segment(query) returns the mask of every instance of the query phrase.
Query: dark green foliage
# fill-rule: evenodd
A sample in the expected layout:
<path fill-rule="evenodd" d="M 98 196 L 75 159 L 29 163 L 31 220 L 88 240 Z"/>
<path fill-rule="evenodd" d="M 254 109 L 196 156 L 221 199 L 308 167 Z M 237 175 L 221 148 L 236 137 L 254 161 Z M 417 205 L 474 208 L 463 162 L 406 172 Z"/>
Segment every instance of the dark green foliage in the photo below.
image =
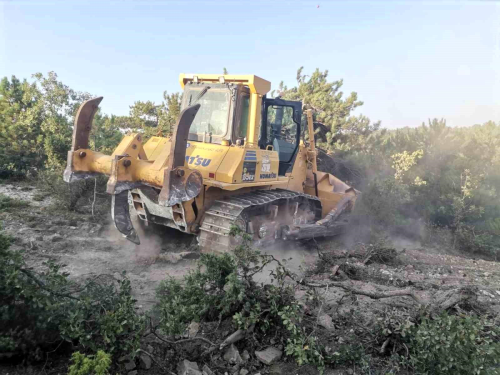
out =
<path fill-rule="evenodd" d="M 182 283 L 173 279 L 168 279 L 162 282 L 158 288 L 157 295 L 159 302 L 157 307 L 160 311 L 163 317 L 160 328 L 167 334 L 182 334 L 191 321 L 198 321 L 202 319 L 216 319 L 221 315 L 228 315 L 238 308 L 242 304 L 245 288 L 241 281 L 236 278 L 236 261 L 230 254 L 217 255 L 211 254 L 202 254 L 198 264 L 198 268 L 185 276 Z"/>
<path fill-rule="evenodd" d="M 41 272 L 32 271 L 26 264 L 22 253 L 8 250 L 10 240 L 0 233 L 0 352 L 11 352 L 20 355 L 27 360 L 41 360 L 44 352 L 53 350 L 63 341 L 73 342 L 92 352 L 103 349 L 112 355 L 133 354 L 138 347 L 140 336 L 144 326 L 144 320 L 135 311 L 135 301 L 131 296 L 130 282 L 125 278 L 118 280 L 107 280 L 102 277 L 87 281 L 85 285 L 80 285 L 68 280 L 68 274 L 62 271 L 60 266 L 50 261 L 45 264 L 45 269 Z"/>
<path fill-rule="evenodd" d="M 498 366 L 500 362 L 500 344 L 499 340 L 500 330 L 496 322 L 487 318 L 483 318 L 467 315 L 457 316 L 444 313 L 439 316 L 432 318 L 424 316 L 418 325 L 408 325 L 405 330 L 398 332 L 409 351 L 401 355 L 400 360 L 401 365 L 409 368 L 418 374 L 496 374 L 500 373 Z"/>

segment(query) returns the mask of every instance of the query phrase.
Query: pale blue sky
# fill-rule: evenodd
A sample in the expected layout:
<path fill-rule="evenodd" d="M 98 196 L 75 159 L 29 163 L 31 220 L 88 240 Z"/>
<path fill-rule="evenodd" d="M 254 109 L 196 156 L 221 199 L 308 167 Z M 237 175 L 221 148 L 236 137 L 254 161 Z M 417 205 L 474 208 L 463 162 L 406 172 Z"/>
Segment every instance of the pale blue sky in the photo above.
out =
<path fill-rule="evenodd" d="M 290 86 L 295 84 L 296 71 L 301 65 L 308 74 L 316 68 L 329 70 L 331 79 L 344 79 L 343 92 L 356 91 L 365 104 L 357 111 L 390 128 L 419 125 L 429 117 L 445 117 L 451 126 L 465 126 L 490 120 L 500 121 L 500 2 L 422 2 L 418 1 L 398 2 L 386 1 L 366 2 L 314 1 L 288 2 L 270 1 L 228 1 L 115 1 L 14 1 L 0 2 L 0 76 L 30 77 L 33 73 L 55 71 L 62 81 L 74 89 L 105 96 L 101 106 L 105 113 L 126 114 L 135 100 L 161 101 L 163 89 L 172 92 L 179 91 L 178 73 L 220 73 L 225 66 L 232 74 L 256 74 L 271 81 L 275 89 L 281 80 Z"/>

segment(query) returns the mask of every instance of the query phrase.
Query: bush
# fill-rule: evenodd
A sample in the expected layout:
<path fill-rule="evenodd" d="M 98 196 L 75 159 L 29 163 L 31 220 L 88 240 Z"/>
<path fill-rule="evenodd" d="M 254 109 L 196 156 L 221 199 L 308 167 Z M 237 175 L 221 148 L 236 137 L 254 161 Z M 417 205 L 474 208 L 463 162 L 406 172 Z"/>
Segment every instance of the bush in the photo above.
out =
<path fill-rule="evenodd" d="M 419 325 L 413 329 L 408 337 L 409 357 L 405 362 L 419 374 L 496 374 L 500 373 L 497 366 L 500 362 L 500 345 L 499 341 L 500 329 L 495 323 L 489 319 L 466 315 L 462 316 L 455 316 L 444 313 L 440 316 L 433 318 L 424 317 Z"/>
<path fill-rule="evenodd" d="M 11 352 L 20 355 L 27 360 L 39 360 L 43 358 L 43 353 L 58 347 L 61 341 L 72 342 L 87 350 L 96 351 L 100 348 L 113 355 L 134 354 L 139 346 L 139 341 L 144 325 L 144 319 L 135 312 L 135 300 L 132 300 L 130 282 L 126 279 L 106 281 L 101 277 L 87 281 L 85 285 L 79 285 L 69 280 L 67 273 L 62 272 L 61 266 L 50 261 L 45 264 L 45 271 L 35 272 L 28 267 L 21 252 L 15 252 L 8 249 L 11 240 L 0 232 L 0 352 Z"/>
<path fill-rule="evenodd" d="M 184 333 L 191 321 L 223 319 L 232 316 L 235 326 L 239 329 L 253 329 L 256 336 L 263 338 L 271 332 L 286 344 L 285 349 L 286 354 L 293 357 L 299 365 L 312 364 L 323 370 L 325 366 L 324 351 L 318 342 L 312 326 L 303 321 L 302 308 L 294 297 L 293 287 L 285 281 L 288 272 L 280 262 L 277 267 L 271 274 L 272 284 L 257 284 L 252 277 L 275 259 L 270 256 L 262 254 L 248 247 L 246 235 L 233 227 L 233 234 L 243 237 L 243 243 L 235 249 L 234 254 L 203 254 L 199 260 L 197 269 L 186 276 L 182 282 L 171 279 L 163 281 L 157 291 L 158 303 L 156 307 L 160 315 L 160 329 L 165 333 L 171 335 Z"/>
<path fill-rule="evenodd" d="M 79 352 L 74 352 L 71 359 L 73 363 L 69 368 L 68 375 L 108 375 L 111 362 L 111 356 L 103 351 L 99 350 L 96 355 L 85 355 Z"/>

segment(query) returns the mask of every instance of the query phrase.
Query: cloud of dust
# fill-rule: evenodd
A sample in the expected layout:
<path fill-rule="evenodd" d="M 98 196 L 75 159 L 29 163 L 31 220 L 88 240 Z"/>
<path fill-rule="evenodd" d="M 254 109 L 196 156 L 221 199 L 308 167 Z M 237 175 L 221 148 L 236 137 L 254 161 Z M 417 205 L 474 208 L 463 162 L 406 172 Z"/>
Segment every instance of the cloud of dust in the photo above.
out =
<path fill-rule="evenodd" d="M 137 245 L 129 241 L 117 230 L 112 222 L 108 223 L 103 232 L 103 236 L 123 249 L 125 254 L 129 256 L 131 261 L 142 263 L 145 262 L 153 261 L 158 258 L 161 252 L 164 240 L 157 231 L 148 227 L 145 232 L 144 226 L 135 215 L 131 215 L 133 225 L 139 237 L 141 244 Z"/>
<path fill-rule="evenodd" d="M 316 250 L 303 245 L 297 242 L 287 242 L 280 241 L 261 250 L 261 253 L 272 255 L 287 267 L 292 272 L 298 275 L 303 275 L 308 268 L 317 260 L 317 255 Z M 260 272 L 254 276 L 254 280 L 259 283 L 271 283 L 272 279 L 271 272 L 278 266 L 275 262 L 271 262 Z"/>

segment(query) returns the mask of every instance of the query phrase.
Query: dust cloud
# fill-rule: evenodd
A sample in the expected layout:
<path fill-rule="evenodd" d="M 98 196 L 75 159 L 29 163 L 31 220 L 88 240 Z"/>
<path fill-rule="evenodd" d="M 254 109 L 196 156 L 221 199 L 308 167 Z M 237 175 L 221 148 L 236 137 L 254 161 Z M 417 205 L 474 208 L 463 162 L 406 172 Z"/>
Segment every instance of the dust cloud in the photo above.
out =
<path fill-rule="evenodd" d="M 262 249 L 260 253 L 272 255 L 284 265 L 290 271 L 300 276 L 304 274 L 307 269 L 317 260 L 317 253 L 315 247 L 309 246 L 303 243 L 288 241 L 290 242 L 279 241 Z M 263 270 L 254 276 L 254 280 L 259 283 L 272 283 L 272 272 L 278 265 L 274 262 L 272 262 L 263 268 Z"/>
<path fill-rule="evenodd" d="M 119 246 L 129 254 L 130 260 L 139 262 L 157 258 L 161 252 L 162 246 L 162 239 L 155 231 L 151 230 L 146 234 L 142 224 L 138 222 L 139 220 L 133 215 L 131 215 L 133 225 L 140 239 L 140 245 L 137 245 L 127 240 L 115 227 L 111 221 L 106 225 L 101 235 L 114 244 Z"/>

